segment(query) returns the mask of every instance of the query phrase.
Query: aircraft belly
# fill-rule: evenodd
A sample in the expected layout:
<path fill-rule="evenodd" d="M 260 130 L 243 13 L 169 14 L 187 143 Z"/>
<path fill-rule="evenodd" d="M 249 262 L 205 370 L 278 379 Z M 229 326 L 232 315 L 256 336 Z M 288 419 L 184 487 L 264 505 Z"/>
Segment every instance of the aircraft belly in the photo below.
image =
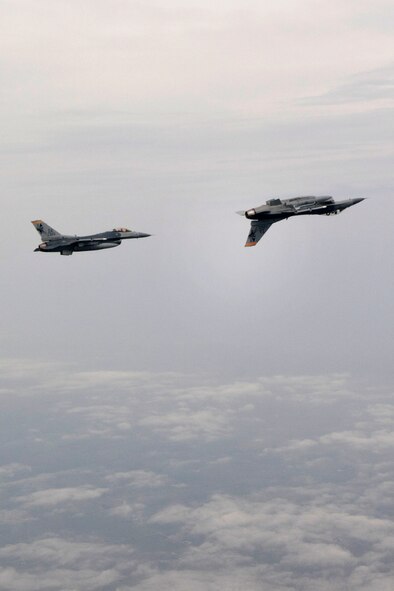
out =
<path fill-rule="evenodd" d="M 265 221 L 271 223 L 271 224 L 288 218 L 298 214 L 291 211 L 285 211 L 281 213 L 271 213 L 257 214 L 253 219 L 260 221 Z"/>
<path fill-rule="evenodd" d="M 120 245 L 121 244 L 120 240 L 119 242 L 107 242 L 87 244 L 82 244 L 80 243 L 75 246 L 75 250 L 80 251 L 89 251 L 105 249 L 112 248 Z"/>

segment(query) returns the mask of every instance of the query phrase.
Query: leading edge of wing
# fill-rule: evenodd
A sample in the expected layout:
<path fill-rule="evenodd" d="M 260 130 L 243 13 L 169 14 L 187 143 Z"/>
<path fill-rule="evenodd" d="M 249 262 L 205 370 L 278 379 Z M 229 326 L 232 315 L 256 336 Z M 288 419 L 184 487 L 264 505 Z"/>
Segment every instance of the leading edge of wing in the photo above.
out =
<path fill-rule="evenodd" d="M 244 247 L 250 247 L 255 246 L 271 226 L 273 222 L 267 221 L 252 221 L 249 234 L 246 242 Z"/>

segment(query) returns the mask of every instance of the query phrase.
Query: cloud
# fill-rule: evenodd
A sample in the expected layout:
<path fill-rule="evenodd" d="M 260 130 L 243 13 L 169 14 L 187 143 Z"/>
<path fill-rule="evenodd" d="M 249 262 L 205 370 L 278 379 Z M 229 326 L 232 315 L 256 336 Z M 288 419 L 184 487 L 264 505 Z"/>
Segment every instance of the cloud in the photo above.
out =
<path fill-rule="evenodd" d="M 0 524 L 7 525 L 13 525 L 23 523 L 30 521 L 34 519 L 27 511 L 23 510 L 8 510 L 4 509 L 0 511 Z"/>
<path fill-rule="evenodd" d="M 30 494 L 21 496 L 16 498 L 16 502 L 22 503 L 27 507 L 36 507 L 53 506 L 71 503 L 71 504 L 94 499 L 102 496 L 108 490 L 104 488 L 96 488 L 86 485 L 86 486 L 63 488 L 51 488 L 37 491 Z"/>
<path fill-rule="evenodd" d="M 332 90 L 320 95 L 303 99 L 303 104 L 316 105 L 343 105 L 349 103 L 353 105 L 360 103 L 367 105 L 373 103 L 377 103 L 381 105 L 388 104 L 393 105 L 394 97 L 394 65 L 385 67 L 351 76 L 350 81 Z"/>
<path fill-rule="evenodd" d="M 147 470 L 133 470 L 128 472 L 119 472 L 106 476 L 106 480 L 113 482 L 123 482 L 132 488 L 159 487 L 167 483 L 167 477 Z"/>
<path fill-rule="evenodd" d="M 126 585 L 120 586 L 117 591 L 155 591 L 159 588 L 164 591 L 210 591 L 221 591 L 225 589 L 229 591 L 238 591 L 243 588 L 249 591 L 261 591 L 263 583 L 264 585 L 264 591 L 273 591 L 274 587 L 268 587 L 264 582 L 261 569 L 246 569 L 235 572 L 231 569 L 226 572 L 213 573 L 182 568 L 175 570 L 171 570 L 164 572 L 154 572 L 144 580 L 132 586 Z M 289 587 L 276 586 L 274 591 L 288 591 Z"/>
<path fill-rule="evenodd" d="M 0 479 L 11 479 L 15 476 L 20 474 L 22 472 L 27 472 L 31 471 L 31 467 L 23 464 L 17 463 L 10 463 L 12 464 L 0 465 Z"/>
<path fill-rule="evenodd" d="M 104 570 L 113 564 L 111 554 L 116 549 L 120 550 L 122 554 L 129 555 L 132 551 L 130 547 L 122 545 L 118 547 L 104 544 L 93 539 L 88 541 L 71 540 L 59 537 L 47 537 L 28 543 L 21 543 L 8 545 L 0 549 L 0 556 L 3 558 L 11 558 L 34 564 L 39 562 L 48 566 L 67 567 L 71 566 L 78 567 L 76 566 L 92 568 L 94 566 Z"/>
<path fill-rule="evenodd" d="M 157 432 L 166 435 L 173 441 L 184 441 L 202 438 L 209 440 L 216 439 L 225 436 L 229 429 L 227 418 L 219 415 L 213 410 L 198 410 L 191 413 L 187 411 L 179 410 L 171 413 L 156 415 L 151 415 L 139 421 L 141 426 L 148 427 Z"/>
<path fill-rule="evenodd" d="M 87 591 L 104 588 L 119 581 L 124 581 L 126 575 L 133 571 L 135 564 L 133 557 L 133 549 L 129 546 L 122 544 L 106 544 L 96 540 L 82 541 L 57 537 L 47 537 L 28 543 L 11 544 L 0 549 L 0 560 L 8 562 L 9 566 L 0 568 L 0 587 L 12 591 L 38 591 L 42 589 L 83 589 Z"/>
<path fill-rule="evenodd" d="M 52 590 L 75 589 L 83 589 L 87 591 L 91 591 L 102 588 L 115 582 L 120 578 L 116 571 L 109 570 L 101 572 L 93 570 L 82 570 L 77 572 L 61 569 L 54 569 L 49 572 L 42 572 L 35 569 L 34 573 L 24 572 L 14 568 L 0 568 L 0 586 L 8 591 L 40 591 L 46 589 Z"/>
<path fill-rule="evenodd" d="M 259 564 L 276 573 L 276 582 L 280 583 L 281 574 L 299 573 L 301 577 L 307 574 L 319 586 L 323 580 L 333 580 L 336 585 L 343 584 L 361 567 L 366 564 L 371 568 L 375 568 L 378 555 L 380 561 L 388 561 L 392 549 L 382 547 L 381 540 L 391 541 L 394 531 L 394 527 L 390 519 L 378 519 L 355 513 L 353 508 L 344 511 L 334 504 L 330 505 L 316 497 L 308 503 L 297 504 L 286 498 L 273 498 L 269 500 L 257 500 L 218 495 L 214 495 L 210 501 L 199 507 L 172 505 L 151 517 L 151 522 L 164 524 L 179 523 L 182 528 L 182 540 L 188 539 L 189 543 L 179 560 L 180 567 L 217 572 L 225 568 L 245 568 L 245 564 L 254 564 L 257 556 Z M 293 589 L 303 588 L 299 582 Z M 267 589 L 276 588 L 268 585 Z"/>
<path fill-rule="evenodd" d="M 131 519 L 143 524 L 143 514 L 145 506 L 143 503 L 136 503 L 130 504 L 124 500 L 122 503 L 114 507 L 110 511 L 110 515 L 123 519 Z"/>
<path fill-rule="evenodd" d="M 23 464 L 18 453 L 3 466 L 4 483 L 0 519 L 12 532 L 12 538 L 0 550 L 0 585 L 14 591 L 35 591 L 39 580 L 43 589 L 124 589 L 196 589 L 245 588 L 252 591 L 334 591 L 345 586 L 351 591 L 385 588 L 392 572 L 394 467 L 390 430 L 393 418 L 391 390 L 368 387 L 345 374 L 288 376 L 280 375 L 224 383 L 205 376 L 124 372 L 81 372 L 76 368 L 43 368 L 30 380 L 28 368 L 21 382 L 9 381 L 10 394 L 3 394 L 4 405 L 12 403 L 14 412 L 24 412 L 27 396 L 34 396 L 34 434 L 23 426 L 13 440 L 23 448 Z M 30 540 L 25 539 L 20 527 L 29 519 Z M 29 452 L 28 438 L 33 437 L 40 453 Z M 30 466 L 27 478 L 21 466 Z"/>
<path fill-rule="evenodd" d="M 32 5 L 26 1 L 22 2 L 24 19 L 11 4 L 2 24 L 4 74 L 10 108 L 13 101 L 27 110 L 26 96 L 35 108 L 57 110 L 77 109 L 124 110 L 157 112 L 155 96 L 162 110 L 239 110 L 255 112 L 270 111 L 278 96 L 283 107 L 283 95 L 294 96 L 298 89 L 306 85 L 314 87 L 338 71 L 353 71 L 366 62 L 373 66 L 390 54 L 389 45 L 384 35 L 386 22 L 380 15 L 389 8 L 385 0 L 368 3 L 347 2 L 345 6 L 336 0 L 331 3 L 305 1 L 296 7 L 290 0 L 284 0 L 274 5 L 253 1 L 246 6 L 238 1 L 217 2 L 214 6 L 206 1 L 185 4 L 173 1 L 163 6 L 154 1 L 119 4 L 111 11 L 105 3 L 87 1 L 82 8 L 75 2 L 61 9 L 56 5 Z M 18 94 L 18 85 L 14 79 L 22 81 L 23 92 Z M 124 76 L 124 71 L 133 71 L 132 80 Z M 364 19 L 362 27 L 356 21 L 362 15 Z M 45 93 L 46 99 L 44 106 L 40 99 Z M 314 50 L 315 60 L 309 59 Z M 168 44 L 169 30 L 172 38 Z M 28 51 L 34 45 L 35 52 Z"/>
<path fill-rule="evenodd" d="M 381 430 L 377 431 L 374 431 L 368 434 L 361 431 L 354 431 L 334 432 L 320 438 L 320 441 L 325 444 L 331 444 L 333 443 L 349 445 L 358 448 L 370 449 L 375 451 L 381 448 L 389 448 L 394 446 L 394 434 L 392 431 Z"/>

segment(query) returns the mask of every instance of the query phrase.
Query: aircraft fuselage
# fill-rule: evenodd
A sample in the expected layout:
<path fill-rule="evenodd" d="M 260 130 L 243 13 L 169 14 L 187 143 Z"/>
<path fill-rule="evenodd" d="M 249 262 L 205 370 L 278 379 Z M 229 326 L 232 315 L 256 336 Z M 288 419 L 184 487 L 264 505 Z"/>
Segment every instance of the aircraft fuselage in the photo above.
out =
<path fill-rule="evenodd" d="M 81 236 L 63 235 L 56 231 L 41 220 L 36 220 L 32 222 L 40 234 L 43 241 L 35 250 L 41 252 L 56 252 L 62 255 L 71 255 L 75 252 L 80 252 L 107 249 L 119 246 L 123 240 L 147 237 L 151 235 L 145 233 L 132 231 L 126 228 L 118 228 L 113 230 L 91 235 Z"/>
<path fill-rule="evenodd" d="M 332 196 L 306 196 L 287 199 L 270 199 L 263 205 L 239 213 L 248 219 L 252 220 L 250 232 L 245 246 L 255 246 L 273 223 L 292 217 L 302 215 L 334 215 L 362 201 L 364 198 L 357 198 L 339 201 L 335 201 Z"/>

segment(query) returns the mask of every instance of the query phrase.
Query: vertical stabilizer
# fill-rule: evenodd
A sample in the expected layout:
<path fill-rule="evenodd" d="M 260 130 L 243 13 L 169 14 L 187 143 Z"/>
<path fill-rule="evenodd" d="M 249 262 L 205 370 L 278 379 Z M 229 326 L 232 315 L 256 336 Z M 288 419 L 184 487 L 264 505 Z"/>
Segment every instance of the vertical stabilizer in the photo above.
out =
<path fill-rule="evenodd" d="M 35 220 L 31 222 L 39 233 L 43 241 L 45 241 L 60 237 L 63 236 L 47 224 L 41 220 Z"/>

